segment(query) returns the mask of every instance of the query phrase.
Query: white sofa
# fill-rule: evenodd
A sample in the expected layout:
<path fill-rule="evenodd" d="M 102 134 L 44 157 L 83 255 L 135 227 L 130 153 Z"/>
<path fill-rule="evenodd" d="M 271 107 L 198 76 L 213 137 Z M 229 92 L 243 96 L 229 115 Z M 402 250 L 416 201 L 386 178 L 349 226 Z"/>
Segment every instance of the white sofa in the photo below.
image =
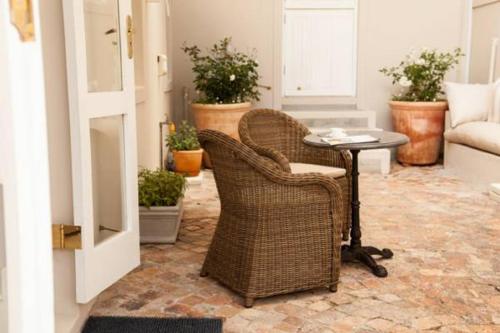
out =
<path fill-rule="evenodd" d="M 446 119 L 445 146 L 444 163 L 445 169 L 465 180 L 483 189 L 488 189 L 494 183 L 500 183 L 500 123 L 481 121 L 472 122 L 459 125 L 451 129 L 449 117 L 449 112 L 447 112 Z"/>

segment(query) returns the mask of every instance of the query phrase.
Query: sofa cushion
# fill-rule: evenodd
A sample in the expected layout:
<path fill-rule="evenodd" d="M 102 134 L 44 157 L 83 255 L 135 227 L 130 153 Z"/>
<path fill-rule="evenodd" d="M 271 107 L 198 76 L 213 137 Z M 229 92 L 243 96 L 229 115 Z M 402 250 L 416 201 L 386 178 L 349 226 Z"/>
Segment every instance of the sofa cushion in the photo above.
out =
<path fill-rule="evenodd" d="M 463 84 L 447 82 L 445 84 L 445 89 L 449 105 L 451 124 L 453 128 L 461 124 L 474 121 L 486 121 L 491 113 L 493 108 L 494 92 L 494 87 L 491 83 L 486 85 L 480 84 Z"/>
<path fill-rule="evenodd" d="M 494 104 L 489 116 L 488 119 L 489 122 L 493 122 L 500 123 L 500 79 L 496 81 L 495 86 L 495 91 Z"/>
<path fill-rule="evenodd" d="M 445 138 L 448 142 L 466 145 L 470 147 L 482 150 L 496 155 L 500 155 L 500 123 L 486 122 L 472 122 L 460 125 L 453 129 L 446 131 Z"/>
<path fill-rule="evenodd" d="M 490 185 L 490 191 L 498 195 L 499 197 L 500 195 L 500 183 L 494 183 Z"/>
<path fill-rule="evenodd" d="M 345 169 L 314 164 L 296 163 L 290 163 L 290 167 L 292 174 L 313 173 L 319 173 L 335 178 L 343 177 L 346 173 Z"/>

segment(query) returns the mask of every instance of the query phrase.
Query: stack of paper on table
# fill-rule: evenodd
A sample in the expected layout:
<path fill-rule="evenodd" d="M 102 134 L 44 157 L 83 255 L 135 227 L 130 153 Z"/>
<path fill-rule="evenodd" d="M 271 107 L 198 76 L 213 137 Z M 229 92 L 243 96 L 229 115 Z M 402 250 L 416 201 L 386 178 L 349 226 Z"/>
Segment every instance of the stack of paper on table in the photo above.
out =
<path fill-rule="evenodd" d="M 377 142 L 381 139 L 374 137 L 370 135 L 354 135 L 352 136 L 348 136 L 340 138 L 332 138 L 324 137 L 323 136 L 322 141 L 331 145 L 349 144 L 356 143 L 366 143 Z"/>

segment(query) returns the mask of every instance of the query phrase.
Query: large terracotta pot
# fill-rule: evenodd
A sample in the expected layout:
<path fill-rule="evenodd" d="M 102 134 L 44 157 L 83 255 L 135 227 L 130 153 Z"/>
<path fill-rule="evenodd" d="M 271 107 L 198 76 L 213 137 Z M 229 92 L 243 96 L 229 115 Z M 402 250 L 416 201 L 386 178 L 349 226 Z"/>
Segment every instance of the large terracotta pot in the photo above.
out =
<path fill-rule="evenodd" d="M 196 126 L 198 130 L 211 129 L 220 131 L 238 140 L 239 140 L 238 128 L 238 124 L 241 118 L 246 112 L 250 111 L 251 103 L 225 104 L 200 104 L 194 103 L 192 105 L 192 109 Z M 203 161 L 205 166 L 210 168 L 211 164 L 207 154 L 204 153 Z"/>
<path fill-rule="evenodd" d="M 194 177 L 199 175 L 201 167 L 203 152 L 202 148 L 198 150 L 188 151 L 172 151 L 175 163 L 175 169 L 177 173 L 185 175 Z"/>
<path fill-rule="evenodd" d="M 392 101 L 389 103 L 392 110 L 392 117 L 395 130 L 408 136 L 410 140 L 409 143 L 398 148 L 397 160 L 403 164 L 416 165 L 429 165 L 434 164 L 438 161 L 443 136 L 445 112 L 448 108 L 447 101 L 431 102 L 406 102 Z"/>

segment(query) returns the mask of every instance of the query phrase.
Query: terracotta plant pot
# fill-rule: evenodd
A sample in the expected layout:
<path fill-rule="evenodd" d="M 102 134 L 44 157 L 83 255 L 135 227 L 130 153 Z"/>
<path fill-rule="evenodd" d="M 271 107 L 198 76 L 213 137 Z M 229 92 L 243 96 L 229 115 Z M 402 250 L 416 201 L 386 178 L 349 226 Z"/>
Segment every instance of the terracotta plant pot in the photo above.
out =
<path fill-rule="evenodd" d="M 220 131 L 238 140 L 239 140 L 238 127 L 238 123 L 242 116 L 251 109 L 251 103 L 225 104 L 200 104 L 194 103 L 192 105 L 192 109 L 196 126 L 198 130 L 211 129 Z M 207 154 L 205 152 L 203 159 L 205 167 L 211 168 L 211 164 Z"/>
<path fill-rule="evenodd" d="M 198 176 L 200 172 L 201 168 L 202 159 L 203 153 L 203 149 L 188 151 L 173 151 L 173 155 L 175 163 L 175 168 L 177 173 L 186 175 L 192 177 Z"/>
<path fill-rule="evenodd" d="M 408 136 L 410 140 L 409 143 L 398 148 L 397 159 L 400 163 L 411 165 L 429 165 L 434 164 L 438 161 L 443 136 L 445 112 L 448 108 L 447 101 L 431 102 L 405 102 L 391 101 L 389 104 L 392 110 L 392 117 L 395 130 Z"/>

